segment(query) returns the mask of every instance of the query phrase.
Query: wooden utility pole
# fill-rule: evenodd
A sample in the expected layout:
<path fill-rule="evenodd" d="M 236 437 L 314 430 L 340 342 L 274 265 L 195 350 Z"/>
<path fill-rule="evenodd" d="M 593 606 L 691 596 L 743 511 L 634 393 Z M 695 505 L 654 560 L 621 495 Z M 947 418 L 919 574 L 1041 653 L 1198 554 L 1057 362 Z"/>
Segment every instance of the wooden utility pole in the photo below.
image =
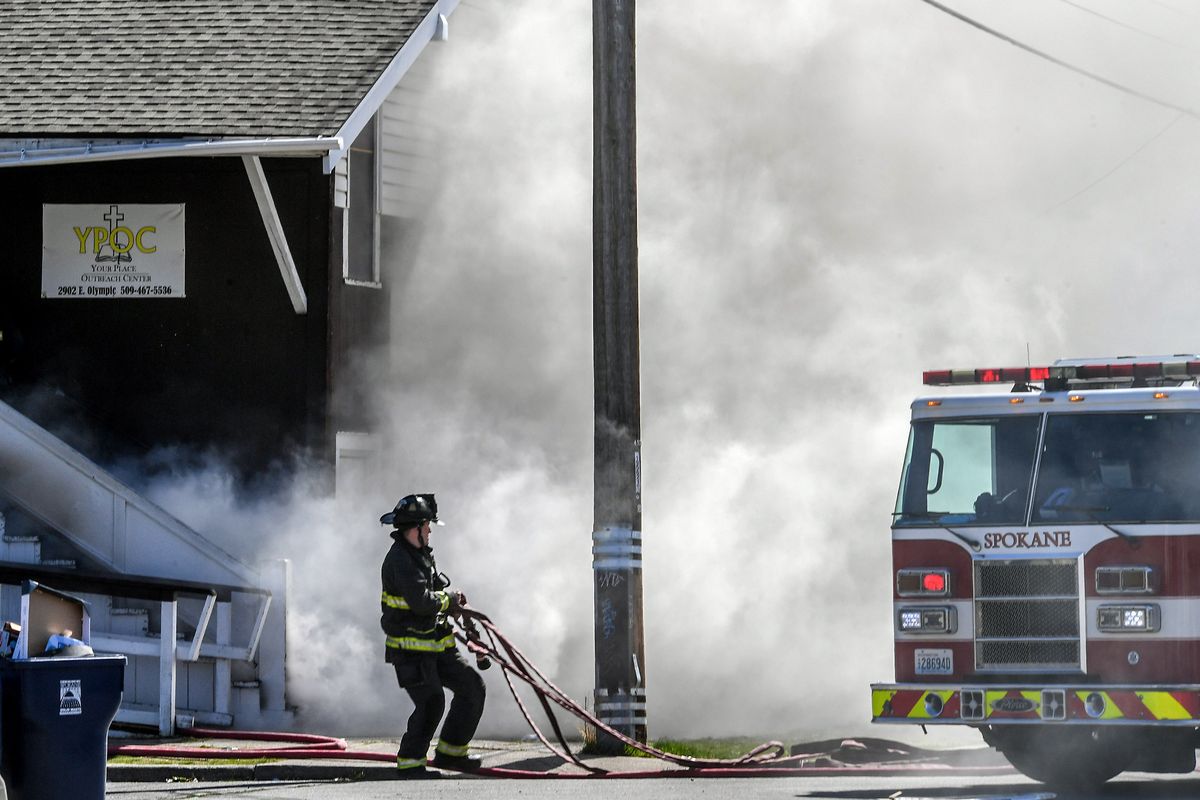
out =
<path fill-rule="evenodd" d="M 640 411 L 635 105 L 635 0 L 593 0 L 594 89 L 593 324 L 595 415 L 595 451 L 593 547 L 596 679 L 595 706 L 599 718 L 615 729 L 642 742 L 646 741 L 645 667 L 642 601 Z M 617 750 L 621 745 L 611 737 L 600 737 L 600 749 Z"/>

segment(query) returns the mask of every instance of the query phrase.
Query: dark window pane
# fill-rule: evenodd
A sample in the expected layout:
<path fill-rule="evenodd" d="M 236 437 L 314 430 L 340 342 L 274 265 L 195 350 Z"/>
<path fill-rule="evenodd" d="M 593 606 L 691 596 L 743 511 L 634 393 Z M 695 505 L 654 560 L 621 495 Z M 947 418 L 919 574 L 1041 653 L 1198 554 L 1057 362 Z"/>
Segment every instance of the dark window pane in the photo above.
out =
<path fill-rule="evenodd" d="M 1126 413 L 1053 415 L 1049 418 L 1033 516 L 1034 522 L 1067 522 L 1110 521 L 1143 522 L 1200 520 L 1200 413 Z"/>
<path fill-rule="evenodd" d="M 374 264 L 376 236 L 376 180 L 375 125 L 373 120 L 364 129 L 351 148 L 349 159 L 349 192 L 347 256 L 348 261 L 346 272 L 348 278 L 363 281 L 375 281 L 377 277 Z"/>

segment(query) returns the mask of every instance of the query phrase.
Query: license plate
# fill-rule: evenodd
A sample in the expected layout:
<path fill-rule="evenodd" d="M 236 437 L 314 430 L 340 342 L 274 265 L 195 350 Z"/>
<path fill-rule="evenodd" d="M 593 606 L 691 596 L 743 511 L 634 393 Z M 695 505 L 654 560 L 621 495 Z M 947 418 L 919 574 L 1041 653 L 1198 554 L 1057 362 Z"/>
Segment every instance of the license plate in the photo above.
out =
<path fill-rule="evenodd" d="M 915 654 L 915 673 L 921 675 L 948 675 L 953 673 L 953 657 L 951 649 L 916 649 Z"/>

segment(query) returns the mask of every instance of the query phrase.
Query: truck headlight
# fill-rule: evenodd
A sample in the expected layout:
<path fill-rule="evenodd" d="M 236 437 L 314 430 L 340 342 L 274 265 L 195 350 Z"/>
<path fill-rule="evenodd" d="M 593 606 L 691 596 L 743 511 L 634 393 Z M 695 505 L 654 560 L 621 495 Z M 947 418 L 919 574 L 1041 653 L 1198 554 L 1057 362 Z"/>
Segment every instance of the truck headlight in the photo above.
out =
<path fill-rule="evenodd" d="M 953 633 L 957 626 L 956 609 L 951 606 L 942 606 L 938 607 L 908 607 L 899 609 L 897 619 L 899 631 L 903 633 Z"/>
<path fill-rule="evenodd" d="M 1095 583 L 1097 592 L 1101 594 L 1152 594 L 1155 590 L 1154 581 L 1155 575 L 1154 570 L 1148 566 L 1102 566 L 1096 568 Z"/>
<path fill-rule="evenodd" d="M 1143 605 L 1101 605 L 1097 613 L 1097 624 L 1100 631 L 1107 632 L 1157 632 L 1160 628 L 1160 609 L 1158 605 L 1147 604 Z"/>

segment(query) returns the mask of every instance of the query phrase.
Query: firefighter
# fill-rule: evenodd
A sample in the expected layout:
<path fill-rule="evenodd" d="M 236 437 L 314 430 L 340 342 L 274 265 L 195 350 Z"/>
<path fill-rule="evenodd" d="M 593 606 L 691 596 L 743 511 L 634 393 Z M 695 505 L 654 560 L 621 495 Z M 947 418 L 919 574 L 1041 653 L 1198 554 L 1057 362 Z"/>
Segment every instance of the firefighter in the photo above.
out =
<path fill-rule="evenodd" d="M 464 606 L 467 598 L 460 592 L 447 591 L 450 580 L 438 572 L 430 544 L 431 525 L 444 525 L 438 518 L 434 494 L 413 494 L 403 497 L 392 511 L 380 516 L 381 524 L 393 526 L 393 543 L 382 564 L 381 625 L 386 635 L 385 660 L 393 665 L 399 686 L 406 691 L 415 705 L 397 754 L 397 764 L 402 778 L 437 778 L 441 774 L 425 768 L 428 749 L 445 707 L 445 689 L 454 695 L 438 740 L 432 765 L 458 771 L 472 771 L 480 767 L 480 759 L 468 756 L 468 745 L 475 732 L 484 708 L 485 687 L 481 677 L 459 654 L 448 618 Z"/>

